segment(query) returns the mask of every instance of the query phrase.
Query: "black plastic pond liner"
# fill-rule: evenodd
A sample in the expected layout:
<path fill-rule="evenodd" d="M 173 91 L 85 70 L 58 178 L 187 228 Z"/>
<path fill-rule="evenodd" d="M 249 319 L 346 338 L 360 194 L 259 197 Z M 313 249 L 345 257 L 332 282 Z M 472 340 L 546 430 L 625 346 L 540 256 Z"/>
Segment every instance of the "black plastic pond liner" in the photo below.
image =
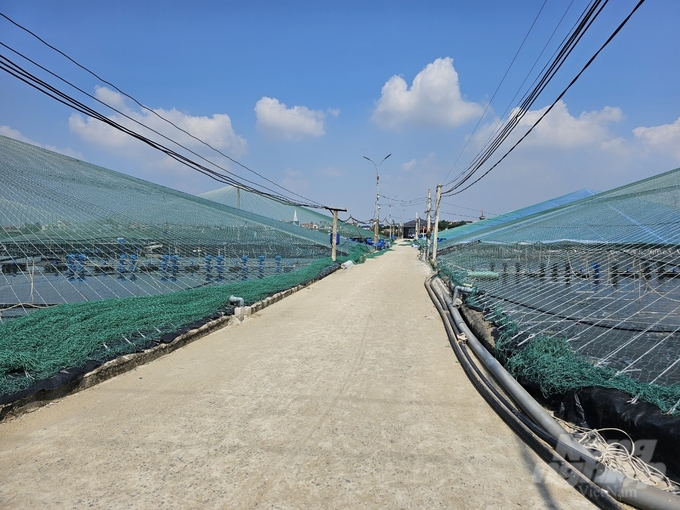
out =
<path fill-rule="evenodd" d="M 197 329 L 210 322 L 224 316 L 223 314 L 214 314 L 212 315 L 200 320 L 184 326 L 173 332 L 164 334 L 159 339 L 158 343 L 163 343 L 167 344 L 170 343 L 180 336 L 191 330 Z"/>
<path fill-rule="evenodd" d="M 626 431 L 634 441 L 657 440 L 650 462 L 664 464 L 676 478 L 680 471 L 680 417 L 663 414 L 657 406 L 643 401 L 630 403 L 632 396 L 620 390 L 598 387 L 586 387 L 570 391 L 558 397 L 553 397 L 557 416 L 577 425 L 595 429 L 608 428 L 617 428 Z M 619 440 L 623 437 L 614 433 L 603 432 L 605 439 Z M 643 460 L 647 460 L 650 451 L 641 451 Z"/>
<path fill-rule="evenodd" d="M 677 480 L 680 479 L 680 416 L 665 415 L 656 405 L 642 401 L 630 403 L 633 397 L 629 394 L 619 390 L 594 386 L 575 389 L 562 394 L 554 394 L 546 399 L 538 385 L 519 375 L 516 380 L 539 402 L 554 411 L 556 416 L 576 425 L 592 429 L 615 428 L 623 430 L 635 441 L 657 440 L 651 462 L 664 464 L 669 475 Z M 480 338 L 489 350 L 490 342 L 481 326 L 481 322 L 471 315 L 465 312 L 464 319 L 474 334 Z M 606 439 L 619 440 L 622 436 L 606 432 L 602 434 Z M 649 460 L 643 453 L 642 460 Z"/>
<path fill-rule="evenodd" d="M 0 405 L 12 403 L 33 395 L 35 396 L 35 400 L 48 400 L 64 394 L 77 385 L 85 375 L 110 360 L 89 360 L 81 367 L 76 368 L 72 367 L 63 369 L 50 378 L 34 382 L 31 386 L 15 393 L 0 396 Z M 152 341 L 152 345 L 157 345 L 161 343 L 170 343 L 183 334 L 191 330 L 197 329 L 214 320 L 223 316 L 223 314 L 214 314 L 205 318 L 187 325 L 171 333 L 163 334 L 159 339 Z M 132 352 L 143 352 L 142 348 Z"/>
<path fill-rule="evenodd" d="M 5 395 L 0 396 L 0 405 L 8 404 L 32 395 L 36 395 L 36 400 L 43 400 L 42 396 L 49 398 L 48 394 L 58 389 L 62 389 L 72 384 L 75 385 L 81 380 L 85 374 L 90 372 L 103 364 L 103 362 L 95 360 L 89 360 L 81 368 L 71 368 L 63 369 L 55 375 L 46 379 L 34 382 L 31 386 L 13 394 Z"/>

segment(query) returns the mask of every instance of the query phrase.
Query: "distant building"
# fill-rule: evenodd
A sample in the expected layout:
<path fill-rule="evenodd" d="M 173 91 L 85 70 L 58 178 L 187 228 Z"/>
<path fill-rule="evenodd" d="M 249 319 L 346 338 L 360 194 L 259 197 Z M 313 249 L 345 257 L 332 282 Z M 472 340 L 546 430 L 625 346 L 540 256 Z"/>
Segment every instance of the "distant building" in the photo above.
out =
<path fill-rule="evenodd" d="M 416 238 L 416 219 L 403 223 L 404 235 L 405 238 Z M 427 230 L 427 224 L 426 220 L 419 220 L 420 226 L 420 235 L 426 234 Z"/>

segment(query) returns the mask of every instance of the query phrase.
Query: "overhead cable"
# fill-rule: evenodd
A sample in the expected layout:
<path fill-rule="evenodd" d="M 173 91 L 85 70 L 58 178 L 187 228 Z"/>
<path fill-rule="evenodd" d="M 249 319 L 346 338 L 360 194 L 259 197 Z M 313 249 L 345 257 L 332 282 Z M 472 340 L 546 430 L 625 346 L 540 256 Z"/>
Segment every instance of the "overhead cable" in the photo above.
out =
<path fill-rule="evenodd" d="M 463 188 L 459 188 L 467 179 L 453 187 L 445 192 L 449 196 L 457 195 L 468 189 L 487 175 L 503 161 L 534 129 L 562 98 L 603 50 L 613 39 L 625 25 L 636 11 L 646 0 L 640 0 L 628 15 L 618 26 L 592 57 L 588 61 L 579 72 L 559 95 L 555 100 L 527 131 L 500 159 L 478 178 Z"/>
<path fill-rule="evenodd" d="M 448 195 L 465 184 L 495 152 L 515 128 L 564 63 L 583 36 L 592 25 L 607 4 L 609 0 L 595 0 L 583 14 L 576 28 L 566 40 L 555 57 L 542 75 L 536 86 L 527 95 L 524 100 L 515 110 L 513 114 L 493 140 L 477 155 L 459 178 L 454 182 L 451 188 L 444 191 L 443 195 Z"/>
<path fill-rule="evenodd" d="M 276 194 L 277 192 L 267 187 L 259 185 L 253 181 L 238 176 L 226 168 L 204 157 L 191 149 L 167 136 L 157 130 L 150 127 L 89 93 L 19 52 L 4 43 L 0 42 L 0 46 L 4 47 L 51 75 L 75 89 L 90 98 L 115 112 L 134 123 L 152 132 L 166 140 L 178 146 L 207 163 L 215 167 L 236 177 L 241 181 L 249 183 L 255 186 L 260 186 L 264 189 Z M 13 67 L 18 68 L 16 64 L 12 62 Z M 6 57 L 0 57 L 10 62 Z M 242 186 L 236 184 L 237 188 Z M 240 182 L 236 179 L 234 182 Z"/>
<path fill-rule="evenodd" d="M 448 177 L 465 150 L 468 144 L 477 130 L 481 123 L 509 72 L 515 62 L 525 43 L 536 23 L 548 0 L 544 0 L 544 1 L 530 26 L 521 43 L 499 83 L 491 98 L 484 109 L 484 110 L 477 122 L 472 132 L 468 137 L 464 145 L 449 171 L 445 176 L 443 180 L 445 181 Z"/>
<path fill-rule="evenodd" d="M 32 36 L 42 43 L 94 77 L 113 88 L 124 96 L 130 99 L 139 106 L 180 131 L 224 157 L 235 164 L 288 193 L 306 201 L 305 205 L 291 200 L 291 205 L 303 205 L 316 208 L 325 208 L 321 204 L 300 195 L 280 185 L 238 161 L 177 125 L 154 110 L 144 105 L 132 96 L 122 90 L 112 83 L 104 79 L 59 49 L 48 43 L 32 31 L 13 20 L 3 13 L 0 13 L 1 16 L 14 25 Z M 203 157 L 179 143 L 163 135 L 157 131 L 139 122 L 120 112 L 111 106 L 85 92 L 76 86 L 4 44 L 0 43 L 4 46 L 40 68 L 76 89 L 129 119 L 157 134 L 213 165 L 232 174 L 236 175 L 213 162 Z M 235 186 L 255 193 L 259 193 L 257 189 L 248 189 L 237 184 Z M 283 200 L 278 200 L 285 203 L 288 199 L 282 196 Z M 249 180 L 241 178 L 246 182 L 255 183 Z M 272 190 L 263 186 L 262 189 Z"/>
<path fill-rule="evenodd" d="M 137 139 L 154 148 L 183 164 L 219 182 L 225 183 L 288 205 L 303 206 L 313 208 L 324 208 L 317 204 L 296 202 L 274 193 L 268 193 L 244 184 L 235 179 L 219 173 L 192 160 L 187 157 L 124 126 L 87 106 L 30 73 L 4 55 L 0 55 L 0 69 L 20 80 L 55 100 L 83 114 L 94 118 Z"/>
<path fill-rule="evenodd" d="M 575 0 L 571 0 L 552 32 L 550 36 L 545 43 L 541 51 L 534 61 L 534 62 L 512 98 L 507 105 L 498 119 L 492 131 L 489 135 L 483 146 L 487 145 L 493 137 L 497 135 L 499 127 L 508 112 L 538 63 L 561 25 Z M 531 88 L 535 85 L 541 74 L 546 69 L 550 62 L 547 62 L 531 84 Z M 476 131 L 479 122 L 467 139 L 463 150 L 466 148 Z M 550 59 L 554 58 L 562 44 L 566 41 L 567 35 L 554 52 Z M 574 30 L 580 20 L 580 16 L 568 32 L 569 33 Z M 526 92 L 521 101 L 524 101 L 528 92 Z M 455 181 L 464 171 L 452 180 Z M 457 158 L 453 165 L 454 167 L 459 158 Z M 482 119 L 480 116 L 480 123 Z"/>

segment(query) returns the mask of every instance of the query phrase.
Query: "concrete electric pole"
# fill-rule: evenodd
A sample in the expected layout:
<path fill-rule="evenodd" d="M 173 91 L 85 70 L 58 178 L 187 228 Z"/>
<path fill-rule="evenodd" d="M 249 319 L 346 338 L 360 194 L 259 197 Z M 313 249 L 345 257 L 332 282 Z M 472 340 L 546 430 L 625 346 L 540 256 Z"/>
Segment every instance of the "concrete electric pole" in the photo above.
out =
<path fill-rule="evenodd" d="M 379 203 L 379 167 L 385 160 L 391 156 L 391 152 L 381 160 L 380 163 L 376 163 L 370 158 L 363 156 L 363 158 L 373 163 L 376 169 L 376 193 L 375 212 L 374 235 L 374 245 L 376 244 L 379 238 L 379 212 L 380 208 Z"/>
<path fill-rule="evenodd" d="M 441 189 L 442 185 L 438 183 L 436 190 L 435 216 L 434 225 L 434 234 L 432 256 L 432 261 L 435 262 L 437 254 L 437 248 L 438 226 L 440 209 L 441 197 Z"/>
<path fill-rule="evenodd" d="M 427 218 L 426 241 L 426 260 L 428 260 L 430 255 L 431 231 L 431 189 L 428 189 L 427 208 Z"/>
<path fill-rule="evenodd" d="M 346 212 L 348 210 L 344 209 L 332 208 L 326 208 L 331 211 L 333 215 L 333 219 L 331 237 L 331 257 L 333 261 L 336 261 L 337 241 L 338 211 Z"/>

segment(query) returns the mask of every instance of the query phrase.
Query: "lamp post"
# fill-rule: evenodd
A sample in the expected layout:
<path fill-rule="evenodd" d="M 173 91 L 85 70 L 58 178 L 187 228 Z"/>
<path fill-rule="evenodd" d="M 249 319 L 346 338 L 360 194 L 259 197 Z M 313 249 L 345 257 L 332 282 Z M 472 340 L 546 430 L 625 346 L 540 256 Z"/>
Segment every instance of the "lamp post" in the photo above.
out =
<path fill-rule="evenodd" d="M 391 156 L 391 152 L 381 160 L 380 163 L 376 163 L 370 158 L 363 156 L 363 158 L 373 163 L 376 169 L 376 192 L 375 213 L 374 236 L 374 245 L 376 244 L 379 238 L 379 174 L 379 170 L 380 166 L 385 160 Z"/>

